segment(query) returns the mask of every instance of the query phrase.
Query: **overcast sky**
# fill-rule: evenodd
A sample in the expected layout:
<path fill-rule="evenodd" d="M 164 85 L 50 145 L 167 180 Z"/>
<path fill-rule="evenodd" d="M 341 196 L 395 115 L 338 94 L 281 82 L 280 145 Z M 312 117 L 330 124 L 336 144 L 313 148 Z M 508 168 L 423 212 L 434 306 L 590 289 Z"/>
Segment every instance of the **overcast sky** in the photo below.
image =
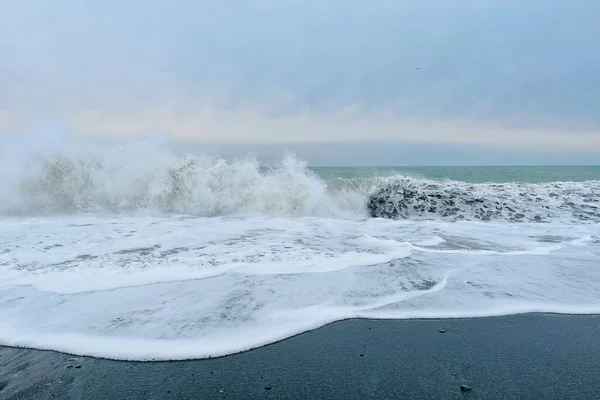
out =
<path fill-rule="evenodd" d="M 0 2 L 0 132 L 22 132 L 44 121 L 58 121 L 73 133 L 103 137 L 135 137 L 156 133 L 168 133 L 178 140 L 244 143 L 255 147 L 265 143 L 301 143 L 307 155 L 315 142 L 352 143 L 377 142 L 390 161 L 389 146 L 406 149 L 411 156 L 434 160 L 445 147 L 450 164 L 460 162 L 465 149 L 496 154 L 501 160 L 529 159 L 539 162 L 600 163 L 600 3 L 596 0 L 423 0 L 353 0 L 237 0 L 221 1 L 189 0 L 6 0 Z M 353 151 L 359 158 L 362 144 L 356 144 Z"/>

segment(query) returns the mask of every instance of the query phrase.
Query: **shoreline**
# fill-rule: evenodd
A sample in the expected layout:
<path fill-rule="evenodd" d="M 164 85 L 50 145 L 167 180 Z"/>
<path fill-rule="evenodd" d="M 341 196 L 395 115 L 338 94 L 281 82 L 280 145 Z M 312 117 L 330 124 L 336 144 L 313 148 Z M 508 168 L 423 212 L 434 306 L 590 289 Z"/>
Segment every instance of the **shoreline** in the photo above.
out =
<path fill-rule="evenodd" d="M 307 334 L 328 327 L 329 325 L 353 321 L 382 321 L 386 322 L 403 321 L 462 321 L 478 319 L 490 319 L 531 315 L 533 316 L 540 315 L 557 316 L 600 317 L 600 312 L 582 312 L 576 313 L 541 311 L 525 311 L 509 314 L 490 315 L 480 316 L 442 317 L 418 317 L 396 318 L 380 318 L 352 317 L 333 321 L 295 334 L 244 350 L 236 351 L 229 353 L 206 357 L 162 359 L 141 359 L 139 360 L 122 358 L 112 358 L 108 356 L 103 356 L 80 354 L 67 351 L 17 345 L 5 345 L 0 343 L 0 349 L 5 348 L 9 348 L 17 350 L 26 350 L 48 352 L 66 355 L 72 358 L 86 358 L 109 361 L 135 363 L 166 363 L 207 360 L 214 360 L 234 356 L 263 348 Z"/>
<path fill-rule="evenodd" d="M 288 399 L 315 398 L 351 399 L 355 398 L 484 399 L 532 399 L 593 398 L 600 390 L 600 314 L 574 315 L 546 313 L 529 313 L 504 316 L 471 318 L 382 320 L 374 319 L 350 319 L 334 322 L 271 344 L 235 354 L 205 359 L 177 361 L 119 361 L 101 358 L 82 357 L 46 350 L 0 346 L 0 399 L 115 399 L 284 398 Z"/>

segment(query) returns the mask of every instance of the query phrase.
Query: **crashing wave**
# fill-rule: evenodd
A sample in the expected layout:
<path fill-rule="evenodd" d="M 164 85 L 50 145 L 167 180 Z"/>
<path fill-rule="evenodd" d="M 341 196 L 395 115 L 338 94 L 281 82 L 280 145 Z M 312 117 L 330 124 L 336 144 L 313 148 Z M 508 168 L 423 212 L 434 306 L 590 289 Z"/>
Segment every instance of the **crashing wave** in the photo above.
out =
<path fill-rule="evenodd" d="M 557 182 L 537 184 L 513 183 L 484 183 L 472 184 L 463 182 L 449 181 L 441 182 L 403 177 L 390 179 L 370 195 L 367 205 L 370 216 L 374 217 L 394 219 L 416 219 L 473 220 L 489 221 L 494 220 L 502 220 L 514 222 L 546 222 L 551 220 L 564 219 L 580 221 L 600 221 L 600 181 L 574 182 Z"/>

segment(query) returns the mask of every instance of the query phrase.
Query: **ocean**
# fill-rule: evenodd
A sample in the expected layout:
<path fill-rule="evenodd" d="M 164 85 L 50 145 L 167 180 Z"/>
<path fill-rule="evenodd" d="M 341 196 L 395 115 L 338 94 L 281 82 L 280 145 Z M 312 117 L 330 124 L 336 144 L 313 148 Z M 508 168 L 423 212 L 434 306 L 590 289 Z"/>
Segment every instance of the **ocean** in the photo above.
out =
<path fill-rule="evenodd" d="M 250 157 L 229 161 L 207 156 L 174 154 L 160 142 L 138 142 L 118 145 L 22 140 L 7 143 L 0 151 L 0 344 L 61 351 L 74 354 L 126 360 L 175 360 L 222 356 L 268 344 L 346 318 L 402 319 L 479 317 L 534 312 L 582 314 L 600 311 L 600 167 L 585 166 L 537 167 L 312 167 L 292 156 L 284 156 L 278 166 L 266 168 Z"/>

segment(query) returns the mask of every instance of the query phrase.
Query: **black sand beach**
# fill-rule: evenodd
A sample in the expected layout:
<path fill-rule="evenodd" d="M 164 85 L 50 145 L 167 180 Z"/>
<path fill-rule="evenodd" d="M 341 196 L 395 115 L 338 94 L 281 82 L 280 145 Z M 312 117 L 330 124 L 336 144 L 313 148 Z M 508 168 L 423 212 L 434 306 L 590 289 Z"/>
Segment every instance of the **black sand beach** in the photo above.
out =
<path fill-rule="evenodd" d="M 73 360 L 71 356 L 54 352 L 0 347 L 0 399 L 18 399 L 250 399 L 255 398 L 318 399 L 593 399 L 600 393 L 600 316 L 527 314 L 514 316 L 456 320 L 353 320 L 343 321 L 255 350 L 216 359 L 169 362 L 124 362 L 83 357 Z"/>

